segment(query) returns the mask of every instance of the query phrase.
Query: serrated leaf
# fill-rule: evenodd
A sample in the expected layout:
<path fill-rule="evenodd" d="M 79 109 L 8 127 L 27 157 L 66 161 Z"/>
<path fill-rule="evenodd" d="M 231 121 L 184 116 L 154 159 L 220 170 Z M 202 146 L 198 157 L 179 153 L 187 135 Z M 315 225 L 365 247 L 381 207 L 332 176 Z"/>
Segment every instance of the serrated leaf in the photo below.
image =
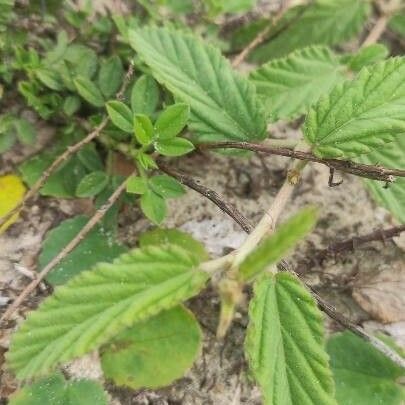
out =
<path fill-rule="evenodd" d="M 336 86 L 328 96 L 322 98 L 308 113 L 305 124 L 304 133 L 306 140 L 312 145 L 314 153 L 318 156 L 330 158 L 335 157 L 351 157 L 370 152 L 374 149 L 381 147 L 387 142 L 392 142 L 395 136 L 405 136 L 405 109 L 403 108 L 405 101 L 405 58 L 396 57 L 363 69 L 353 81 L 347 81 Z"/>
<path fill-rule="evenodd" d="M 167 140 L 172 138 L 179 134 L 183 129 L 186 125 L 189 117 L 190 109 L 188 105 L 183 103 L 176 103 L 166 108 L 158 117 L 155 123 L 155 129 L 157 138 L 163 140 Z"/>
<path fill-rule="evenodd" d="M 385 45 L 376 43 L 360 49 L 357 53 L 343 57 L 343 62 L 347 64 L 351 70 L 356 71 L 360 71 L 364 67 L 375 63 L 385 59 L 389 55 L 389 51 Z"/>
<path fill-rule="evenodd" d="M 104 105 L 104 100 L 103 96 L 100 91 L 94 83 L 89 79 L 85 77 L 79 77 L 74 80 L 75 87 L 80 96 L 89 103 L 97 107 L 100 107 Z"/>
<path fill-rule="evenodd" d="M 396 381 L 405 375 L 404 370 L 390 360 L 368 343 L 350 332 L 346 331 L 332 336 L 329 340 L 327 346 L 336 385 L 336 396 L 339 404 L 344 405 L 379 405 L 381 404 L 398 405 L 402 404 L 405 399 L 405 389 Z"/>
<path fill-rule="evenodd" d="M 73 277 L 90 268 L 99 262 L 110 262 L 121 254 L 127 251 L 126 247 L 119 244 L 113 239 L 112 235 L 101 226 L 95 226 L 86 236 L 64 259 L 51 270 L 47 277 L 47 281 L 53 285 L 60 285 L 65 283 Z M 42 246 L 42 250 L 38 260 L 39 270 L 43 269 L 83 228 L 90 218 L 82 215 L 62 221 L 59 225 L 48 232 Z"/>
<path fill-rule="evenodd" d="M 156 151 L 165 156 L 173 157 L 177 156 L 181 156 L 190 152 L 194 150 L 194 145 L 188 140 L 184 138 L 174 138 L 167 140 L 157 140 L 154 144 Z"/>
<path fill-rule="evenodd" d="M 19 204 L 23 198 L 25 193 L 26 189 L 20 178 L 17 175 L 8 175 L 0 176 L 0 218 L 7 214 Z M 8 227 L 18 220 L 18 214 L 19 213 L 15 214 L 7 221 L 0 227 L 0 234 L 5 231 Z"/>
<path fill-rule="evenodd" d="M 109 180 L 108 176 L 105 172 L 101 171 L 96 171 L 86 175 L 79 183 L 76 189 L 76 196 L 81 198 L 92 197 L 100 193 L 107 185 Z"/>
<path fill-rule="evenodd" d="M 316 0 L 309 4 L 301 5 L 290 9 L 276 25 L 272 29 L 270 33 L 268 42 L 260 46 L 252 52 L 251 60 L 262 63 L 274 58 L 278 58 L 284 56 L 297 49 L 312 45 L 333 45 L 341 43 L 350 39 L 360 32 L 367 19 L 370 12 L 370 2 L 367 0 Z"/>
<path fill-rule="evenodd" d="M 156 193 L 152 190 L 148 189 L 145 193 L 141 195 L 140 204 L 142 211 L 148 219 L 150 219 L 154 224 L 159 224 L 165 219 L 167 210 L 166 203 L 163 197 Z"/>
<path fill-rule="evenodd" d="M 199 241 L 195 239 L 189 234 L 178 229 L 156 228 L 139 235 L 139 243 L 140 247 L 144 247 L 156 245 L 159 246 L 167 244 L 176 245 L 199 257 L 201 261 L 207 260 L 209 256 L 203 244 Z"/>
<path fill-rule="evenodd" d="M 154 134 L 154 130 L 153 125 L 149 117 L 145 115 L 141 114 L 136 114 L 134 120 L 134 128 L 135 136 L 138 142 L 142 145 L 149 145 L 151 142 Z"/>
<path fill-rule="evenodd" d="M 102 349 L 101 363 L 105 377 L 113 380 L 117 385 L 129 387 L 133 389 L 146 388 L 156 388 L 166 386 L 182 376 L 192 365 L 200 351 L 201 341 L 201 331 L 198 323 L 192 313 L 181 305 L 161 313 L 126 330 L 117 336 Z"/>
<path fill-rule="evenodd" d="M 295 51 L 282 59 L 276 59 L 262 66 L 250 74 L 250 78 L 256 87 L 258 93 L 263 99 L 268 116 L 274 121 L 286 118 L 293 118 L 305 112 L 318 100 L 321 95 L 325 94 L 337 83 L 343 79 L 343 67 L 329 48 L 321 46 L 315 46 Z"/>
<path fill-rule="evenodd" d="M 165 28 L 154 28 L 150 27 L 130 31 L 130 43 L 144 61 L 151 67 L 154 77 L 166 87 L 180 100 L 189 105 L 191 109 L 190 126 L 200 141 L 211 141 L 224 139 L 235 140 L 254 140 L 263 139 L 266 135 L 266 125 L 264 113 L 255 93 L 253 85 L 233 70 L 227 60 L 222 56 L 218 50 L 204 43 L 195 36 Z"/>
<path fill-rule="evenodd" d="M 396 219 L 402 223 L 405 223 L 405 178 L 399 177 L 387 187 L 381 182 L 369 180 L 364 180 L 367 186 L 377 203 L 389 210 Z M 362 163 L 382 166 L 388 168 L 405 169 L 405 136 L 397 136 L 393 142 L 383 148 L 377 149 L 369 154 L 361 156 L 357 159 Z"/>
<path fill-rule="evenodd" d="M 159 101 L 159 90 L 158 86 L 156 82 L 151 76 L 147 75 L 142 75 L 135 83 L 132 89 L 131 96 L 131 107 L 133 112 L 137 114 L 141 114 L 150 115 L 154 113 L 158 105 Z"/>
<path fill-rule="evenodd" d="M 335 404 L 332 375 L 328 363 L 328 356 L 324 347 L 324 334 L 322 317 L 311 295 L 296 277 L 288 273 L 271 274 L 263 275 L 254 285 L 254 296 L 250 303 L 249 310 L 249 322 L 245 346 L 250 368 L 262 391 L 264 399 L 264 403 L 269 405 L 294 404 L 322 405 Z"/>
<path fill-rule="evenodd" d="M 133 114 L 127 105 L 120 101 L 113 100 L 107 102 L 106 105 L 107 111 L 110 118 L 114 125 L 120 129 L 128 133 L 133 133 Z"/>
<path fill-rule="evenodd" d="M 149 185 L 154 192 L 158 194 L 164 198 L 176 198 L 181 196 L 185 194 L 185 191 L 182 185 L 174 178 L 167 175 L 158 175 L 150 178 L 149 181 Z"/>
<path fill-rule="evenodd" d="M 115 55 L 104 61 L 101 65 L 98 76 L 98 86 L 104 96 L 108 98 L 114 95 L 118 90 L 122 81 L 124 74 L 124 72 L 121 60 L 118 56 Z"/>
<path fill-rule="evenodd" d="M 198 258 L 177 246 L 168 245 L 164 247 L 151 246 L 143 249 L 136 249 L 119 257 L 112 264 L 100 263 L 93 270 L 83 272 L 63 286 L 57 288 L 52 296 L 44 300 L 37 310 L 29 314 L 26 320 L 13 336 L 7 358 L 8 364 L 16 373 L 18 378 L 25 379 L 46 373 L 57 365 L 96 349 L 127 328 L 157 314 L 162 310 L 171 308 L 193 296 L 202 289 L 208 277 L 206 273 L 196 270 L 199 263 Z"/>
<path fill-rule="evenodd" d="M 99 405 L 108 405 L 107 396 L 101 385 L 93 381 L 87 380 L 80 380 L 66 381 L 61 373 L 55 373 L 54 375 L 41 379 L 33 384 L 22 388 L 10 397 L 9 405 L 88 405 L 92 403 Z"/>
<path fill-rule="evenodd" d="M 275 263 L 284 257 L 292 247 L 308 233 L 312 230 L 316 222 L 316 209 L 313 207 L 309 207 L 302 210 L 286 222 L 280 225 L 277 229 L 274 234 L 270 236 L 262 242 L 259 245 L 253 252 L 249 254 L 239 267 L 239 271 L 240 275 L 243 280 L 251 280 L 271 265 Z"/>

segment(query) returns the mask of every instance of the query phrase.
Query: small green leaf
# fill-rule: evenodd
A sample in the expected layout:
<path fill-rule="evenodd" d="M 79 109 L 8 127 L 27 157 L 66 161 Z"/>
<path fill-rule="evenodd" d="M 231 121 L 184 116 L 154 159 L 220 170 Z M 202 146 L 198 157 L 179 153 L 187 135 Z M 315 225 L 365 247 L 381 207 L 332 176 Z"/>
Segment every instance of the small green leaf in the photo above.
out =
<path fill-rule="evenodd" d="M 296 245 L 298 241 L 307 235 L 313 228 L 316 222 L 316 209 L 312 207 L 308 207 L 303 209 L 286 222 L 281 225 L 275 232 L 275 233 L 263 241 L 259 245 L 241 264 L 239 270 L 241 276 L 243 280 L 251 280 L 266 269 L 270 265 L 275 263 L 284 257 L 290 249 Z"/>
<path fill-rule="evenodd" d="M 403 106 L 405 102 L 405 58 L 398 57 L 386 60 L 370 67 L 363 68 L 359 75 L 353 81 L 349 80 L 336 86 L 328 96 L 322 98 L 309 112 L 306 118 L 304 132 L 306 140 L 312 145 L 314 153 L 318 156 L 327 158 L 342 157 L 352 157 L 370 152 L 376 149 L 383 147 L 385 143 L 393 141 L 395 136 L 405 136 L 405 110 Z"/>
<path fill-rule="evenodd" d="M 98 62 L 97 55 L 94 50 L 84 45 L 80 44 L 72 44 L 68 46 L 66 51 L 64 55 L 64 60 L 69 64 L 69 68 L 73 69 L 72 76 L 82 76 L 89 79 L 94 76 L 97 70 Z"/>
<path fill-rule="evenodd" d="M 15 135 L 11 132 L 7 132 L 3 133 L 0 133 L 0 153 L 3 153 L 7 151 L 12 148 L 16 141 L 16 139 Z"/>
<path fill-rule="evenodd" d="M 182 376 L 192 365 L 201 350 L 201 330 L 193 314 L 182 306 L 178 306 L 169 310 L 164 311 L 150 319 L 137 324 L 117 336 L 102 349 L 101 362 L 105 377 L 112 379 L 117 385 L 129 387 L 133 389 L 146 388 L 156 388 L 166 386 Z"/>
<path fill-rule="evenodd" d="M 105 172 L 101 171 L 96 171 L 86 175 L 80 182 L 77 187 L 76 192 L 76 196 L 82 198 L 88 197 L 92 197 L 100 193 L 107 185 L 109 180 L 108 176 Z"/>
<path fill-rule="evenodd" d="M 389 20 L 389 25 L 388 23 L 389 28 L 400 36 L 405 38 L 405 12 L 402 11 L 402 13 L 400 12 L 395 15 Z"/>
<path fill-rule="evenodd" d="M 156 228 L 154 229 L 143 233 L 139 238 L 139 243 L 140 247 L 145 247 L 153 245 L 160 246 L 168 244 L 180 246 L 182 248 L 199 257 L 201 261 L 208 260 L 209 256 L 203 244 L 195 239 L 189 234 L 178 229 Z"/>
<path fill-rule="evenodd" d="M 344 405 L 378 405 L 382 404 L 393 405 L 401 405 L 405 399 L 405 390 L 398 380 L 405 375 L 404 370 L 402 369 L 368 343 L 347 330 L 346 332 L 336 334 L 331 337 L 328 342 L 327 349 L 330 356 L 331 367 L 333 372 L 336 386 L 336 396 L 339 404 Z"/>
<path fill-rule="evenodd" d="M 148 189 L 147 181 L 144 178 L 136 176 L 130 176 L 127 181 L 126 186 L 126 188 L 127 192 L 131 193 L 140 194 L 144 194 Z"/>
<path fill-rule="evenodd" d="M 141 114 L 136 114 L 134 121 L 134 128 L 135 136 L 137 140 L 140 144 L 145 146 L 150 144 L 152 140 L 154 132 L 153 124 L 148 116 Z"/>
<path fill-rule="evenodd" d="M 156 109 L 159 102 L 159 90 L 158 86 L 156 82 L 151 76 L 147 75 L 142 75 L 135 83 L 132 89 L 131 96 L 131 108 L 134 113 L 139 114 L 150 115 L 154 113 Z"/>
<path fill-rule="evenodd" d="M 167 245 L 163 247 L 152 246 L 142 249 L 136 249 L 119 257 L 112 264 L 100 263 L 92 270 L 83 272 L 63 286 L 56 289 L 54 294 L 43 301 L 35 312 L 31 312 L 12 338 L 10 348 L 6 355 L 8 364 L 16 373 L 19 379 L 26 379 L 46 373 L 62 362 L 68 361 L 98 348 L 126 329 L 137 323 L 152 317 L 163 310 L 172 308 L 198 293 L 204 286 L 208 278 L 206 272 L 198 271 L 199 259 L 178 246 Z"/>
<path fill-rule="evenodd" d="M 77 156 L 81 162 L 88 170 L 93 172 L 96 171 L 102 171 L 104 168 L 103 163 L 97 150 L 96 149 L 94 144 L 86 144 L 77 152 Z"/>
<path fill-rule="evenodd" d="M 166 108 L 159 116 L 155 124 L 155 128 L 156 134 L 158 139 L 163 140 L 168 140 L 174 137 L 179 134 L 186 125 L 189 117 L 190 109 L 188 105 L 183 103 L 177 103 Z"/>
<path fill-rule="evenodd" d="M 360 71 L 364 67 L 375 63 L 385 59 L 389 55 L 389 51 L 385 45 L 381 44 L 373 44 L 366 47 L 362 48 L 355 54 L 346 56 L 343 58 L 343 62 L 347 64 L 351 70 L 356 71 Z"/>
<path fill-rule="evenodd" d="M 116 54 L 105 61 L 101 64 L 98 76 L 98 86 L 104 96 L 108 98 L 114 95 L 118 90 L 122 81 L 124 74 L 124 72 L 121 60 Z"/>
<path fill-rule="evenodd" d="M 141 208 L 146 217 L 156 224 L 159 224 L 165 219 L 167 210 L 165 200 L 161 196 L 157 194 L 152 190 L 148 189 L 146 193 L 142 194 L 140 201 Z"/>
<path fill-rule="evenodd" d="M 104 99 L 100 91 L 94 83 L 90 79 L 83 77 L 77 77 L 74 81 L 77 90 L 81 97 L 91 104 L 97 107 L 100 107 L 104 105 Z"/>
<path fill-rule="evenodd" d="M 25 386 L 10 397 L 9 405 L 87 405 L 91 404 L 104 405 L 108 404 L 107 394 L 104 391 L 101 385 L 93 381 L 87 380 L 80 380 L 66 381 L 61 373 L 56 373 L 51 376 L 43 378 L 31 385 Z"/>
<path fill-rule="evenodd" d="M 95 226 L 86 236 L 61 262 L 54 267 L 47 277 L 47 281 L 53 285 L 60 285 L 65 283 L 73 277 L 90 268 L 99 262 L 110 262 L 118 256 L 126 251 L 127 249 L 113 240 L 112 236 L 101 226 Z M 82 215 L 62 221 L 59 225 L 48 232 L 42 246 L 42 250 L 38 260 L 39 270 L 43 269 L 83 228 L 90 218 Z"/>
<path fill-rule="evenodd" d="M 61 79 L 57 73 L 57 72 L 50 69 L 42 68 L 35 70 L 35 74 L 40 81 L 46 86 L 51 89 L 56 91 L 60 91 L 63 87 L 63 85 Z"/>
<path fill-rule="evenodd" d="M 131 111 L 128 106 L 119 101 L 113 100 L 107 102 L 106 105 L 107 111 L 110 118 L 114 125 L 125 132 L 133 134 L 133 115 Z"/>
<path fill-rule="evenodd" d="M 185 194 L 185 191 L 182 185 L 174 178 L 167 175 L 160 175 L 149 178 L 149 184 L 153 191 L 158 194 L 164 198 L 176 198 L 181 196 Z"/>
<path fill-rule="evenodd" d="M 63 110 L 68 116 L 72 116 L 80 107 L 81 104 L 80 99 L 79 97 L 73 96 L 68 96 L 65 100 L 63 104 Z"/>
<path fill-rule="evenodd" d="M 21 118 L 14 121 L 14 125 L 16 130 L 17 136 L 20 142 L 27 145 L 31 145 L 35 142 L 36 138 L 36 130 L 34 126 L 28 121 L 25 119 Z"/>
<path fill-rule="evenodd" d="M 138 153 L 137 155 L 137 159 L 138 161 L 145 170 L 152 169 L 157 169 L 158 167 L 156 163 L 153 158 L 149 155 L 145 153 Z"/>
<path fill-rule="evenodd" d="M 194 145 L 188 140 L 184 138 L 175 138 L 165 141 L 156 141 L 154 144 L 156 151 L 165 156 L 180 156 L 188 153 L 194 150 Z"/>
<path fill-rule="evenodd" d="M 263 393 L 265 405 L 281 404 L 336 405 L 334 397 L 334 384 L 328 362 L 328 356 L 325 350 L 323 324 L 322 316 L 312 296 L 297 278 L 291 274 L 283 272 L 275 275 L 271 274 L 264 274 L 256 282 L 254 288 L 254 296 L 249 305 L 249 322 L 245 346 L 250 368 Z"/>

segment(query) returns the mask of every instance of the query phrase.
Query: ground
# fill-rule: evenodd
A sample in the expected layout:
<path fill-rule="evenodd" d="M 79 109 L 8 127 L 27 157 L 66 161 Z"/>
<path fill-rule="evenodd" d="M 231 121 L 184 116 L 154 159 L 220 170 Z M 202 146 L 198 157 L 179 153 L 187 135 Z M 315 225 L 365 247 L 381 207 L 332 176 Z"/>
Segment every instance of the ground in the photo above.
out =
<path fill-rule="evenodd" d="M 330 258 L 320 265 L 308 260 L 315 250 L 334 242 L 393 225 L 394 221 L 385 210 L 375 205 L 360 179 L 344 175 L 342 185 L 332 188 L 328 187 L 328 170 L 320 165 L 312 164 L 305 169 L 302 182 L 297 188 L 281 219 L 282 221 L 308 203 L 319 206 L 320 218 L 315 230 L 288 260 L 297 272 L 324 297 L 343 313 L 369 330 L 383 330 L 405 347 L 405 317 L 401 310 L 404 304 L 399 292 L 401 283 L 405 283 L 404 242 L 400 240 L 372 243 L 337 257 Z M 188 304 L 202 325 L 204 342 L 200 358 L 186 376 L 169 387 L 161 390 L 135 392 L 107 385 L 112 404 L 202 404 L 260 404 L 260 392 L 249 380 L 243 353 L 243 342 L 247 319 L 245 306 L 240 309 L 229 332 L 223 341 L 218 341 L 215 337 L 219 306 L 217 294 L 210 287 Z M 251 222 L 256 223 L 273 199 L 284 178 L 288 160 L 280 157 L 229 158 L 214 154 L 195 153 L 178 161 L 177 167 L 223 195 L 225 199 L 233 203 Z M 36 270 L 36 261 L 45 233 L 67 217 L 92 210 L 91 201 L 65 200 L 39 198 L 30 203 L 21 220 L 0 237 L 0 308 L 4 309 L 8 302 L 17 296 Z M 193 191 L 188 191 L 187 195 L 177 200 L 172 200 L 165 227 L 180 227 L 204 243 L 213 257 L 238 247 L 247 235 L 236 224 L 213 204 Z M 43 285 L 22 306 L 14 319 L 0 334 L 0 363 L 1 367 L 0 398 L 4 398 L 16 388 L 15 379 L 4 369 L 3 358 L 11 333 L 27 311 L 36 306 L 50 290 L 47 286 Z M 120 239 L 130 246 L 135 246 L 139 234 L 151 226 L 136 207 L 122 212 L 119 229 Z M 97 354 L 93 354 L 74 362 L 65 369 L 68 375 L 102 379 Z M 2 157 L 1 174 L 11 170 L 14 164 L 34 151 L 28 149 L 16 148 Z M 276 136 L 298 136 L 295 130 L 281 126 L 274 131 Z M 53 132 L 48 128 L 42 128 L 38 147 L 47 142 Z M 339 326 L 324 317 L 328 333 L 339 330 Z"/>

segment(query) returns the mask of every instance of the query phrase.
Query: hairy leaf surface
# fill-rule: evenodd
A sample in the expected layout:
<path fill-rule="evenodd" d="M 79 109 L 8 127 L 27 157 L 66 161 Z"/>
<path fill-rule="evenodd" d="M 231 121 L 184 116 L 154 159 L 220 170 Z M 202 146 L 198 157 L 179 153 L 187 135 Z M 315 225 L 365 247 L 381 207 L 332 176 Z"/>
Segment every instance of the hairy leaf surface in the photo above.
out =
<path fill-rule="evenodd" d="M 64 285 L 56 289 L 54 295 L 46 299 L 36 311 L 32 312 L 13 337 L 7 357 L 9 365 L 21 380 L 45 373 L 60 363 L 84 354 L 97 348 L 125 329 L 158 313 L 162 310 L 170 308 L 195 295 L 204 285 L 208 276 L 196 269 L 199 259 L 177 246 L 166 245 L 161 247 L 151 246 L 122 255 L 111 264 L 101 263 L 92 270 L 84 272 Z"/>
<path fill-rule="evenodd" d="M 284 58 L 273 60 L 251 73 L 250 78 L 255 85 L 258 93 L 263 98 L 267 113 L 272 121 L 285 118 L 292 118 L 303 113 L 318 100 L 321 95 L 325 94 L 337 83 L 343 79 L 343 67 L 339 62 L 337 57 L 327 47 L 319 46 L 314 46 L 293 52 Z"/>
<path fill-rule="evenodd" d="M 246 341 L 246 351 L 252 373 L 260 385 L 263 395 L 265 404 L 289 405 L 294 404 L 306 405 L 331 404 L 337 404 L 333 398 L 334 388 L 331 372 L 328 363 L 328 358 L 324 346 L 324 337 L 322 317 L 311 295 L 295 276 L 288 273 L 279 273 L 275 275 L 266 274 L 255 283 L 254 296 L 250 304 L 249 313 L 249 323 Z"/>
<path fill-rule="evenodd" d="M 395 136 L 405 136 L 405 58 L 397 57 L 377 64 L 372 67 L 362 69 L 357 78 L 337 85 L 328 96 L 322 98 L 308 113 L 304 128 L 305 137 L 313 147 L 314 152 L 320 157 L 351 157 L 370 152 L 374 149 L 381 147 L 387 142 L 392 142 Z"/>
<path fill-rule="evenodd" d="M 140 56 L 150 67 L 155 78 L 171 91 L 177 98 L 190 105 L 191 111 L 191 126 L 200 141 L 229 140 L 246 140 L 263 139 L 266 134 L 265 118 L 261 104 L 256 95 L 254 87 L 249 81 L 233 71 L 228 61 L 222 56 L 218 50 L 204 43 L 198 38 L 192 35 L 170 29 L 150 27 L 131 31 L 130 36 L 130 43 Z"/>
<path fill-rule="evenodd" d="M 252 54 L 252 59 L 256 62 L 265 62 L 273 58 L 277 58 L 285 55 L 297 49 L 312 45 L 322 44 L 327 45 L 335 45 L 350 39 L 356 35 L 361 29 L 366 20 L 370 10 L 370 4 L 368 0 L 315 0 L 312 4 L 295 7 L 288 12 L 275 26 L 269 36 L 270 40 L 266 43 L 256 49 Z"/>

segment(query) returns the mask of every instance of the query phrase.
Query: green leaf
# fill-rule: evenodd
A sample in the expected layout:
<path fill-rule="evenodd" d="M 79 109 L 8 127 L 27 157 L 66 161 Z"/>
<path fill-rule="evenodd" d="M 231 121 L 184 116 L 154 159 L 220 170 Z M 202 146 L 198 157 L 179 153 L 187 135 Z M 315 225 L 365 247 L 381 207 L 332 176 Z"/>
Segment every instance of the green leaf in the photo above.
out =
<path fill-rule="evenodd" d="M 389 210 L 396 219 L 402 223 L 405 223 L 405 178 L 399 176 L 393 183 L 389 184 L 388 188 L 381 182 L 370 180 L 364 180 L 367 186 L 377 203 Z M 405 170 L 405 136 L 397 136 L 393 142 L 383 148 L 377 149 L 367 155 L 362 155 L 357 159 L 362 163 L 383 166 L 383 167 L 401 169 Z"/>
<path fill-rule="evenodd" d="M 15 135 L 11 132 L 6 132 L 4 133 L 0 133 L 0 153 L 3 153 L 7 151 L 12 148 L 16 141 Z"/>
<path fill-rule="evenodd" d="M 134 120 L 134 128 L 135 136 L 138 142 L 142 145 L 149 145 L 151 142 L 154 134 L 154 130 L 153 125 L 149 117 L 145 115 L 141 114 L 136 114 Z"/>
<path fill-rule="evenodd" d="M 185 194 L 185 191 L 182 185 L 174 178 L 167 175 L 160 175 L 149 178 L 149 185 L 155 193 L 159 195 L 164 198 L 176 198 L 181 196 Z"/>
<path fill-rule="evenodd" d="M 64 259 L 51 270 L 47 277 L 47 281 L 53 285 L 60 285 L 65 283 L 73 277 L 90 268 L 99 262 L 110 262 L 118 256 L 126 251 L 127 249 L 113 240 L 112 236 L 101 226 L 95 226 L 86 236 Z M 88 217 L 82 215 L 62 221 L 59 225 L 48 232 L 44 241 L 38 262 L 40 271 L 81 231 L 88 221 Z"/>
<path fill-rule="evenodd" d="M 102 63 L 99 71 L 98 80 L 98 86 L 104 96 L 108 98 L 114 95 L 118 90 L 122 81 L 124 74 L 124 72 L 121 60 L 118 56 L 114 55 Z"/>
<path fill-rule="evenodd" d="M 167 244 L 176 245 L 199 257 L 201 261 L 208 260 L 209 256 L 203 244 L 199 241 L 195 240 L 192 236 L 185 232 L 175 229 L 155 228 L 155 229 L 145 232 L 139 237 L 139 244 L 141 248 L 153 245 L 159 246 Z"/>
<path fill-rule="evenodd" d="M 190 110 L 189 105 L 182 103 L 177 103 L 166 108 L 159 116 L 155 124 L 155 128 L 156 134 L 158 139 L 163 140 L 168 140 L 173 138 L 181 132 L 186 125 L 189 118 Z"/>
<path fill-rule="evenodd" d="M 269 41 L 252 52 L 251 60 L 262 63 L 274 58 L 278 58 L 284 56 L 297 49 L 312 45 L 335 45 L 351 39 L 359 33 L 365 23 L 370 12 L 370 2 L 367 0 L 315 0 L 310 4 L 300 5 L 289 10 L 272 29 L 268 37 Z"/>
<path fill-rule="evenodd" d="M 97 54 L 90 48 L 84 45 L 80 44 L 72 44 L 68 46 L 68 47 L 64 56 L 64 60 L 68 62 L 70 70 L 72 70 L 71 74 L 74 76 L 81 76 L 85 77 L 89 79 L 94 76 L 97 70 L 98 62 Z"/>
<path fill-rule="evenodd" d="M 110 118 L 114 125 L 125 132 L 133 134 L 133 114 L 127 105 L 119 101 L 113 100 L 107 102 L 106 105 L 107 111 Z"/>
<path fill-rule="evenodd" d="M 336 386 L 336 394 L 339 405 L 379 405 L 381 404 L 398 405 L 402 404 L 405 399 L 405 390 L 396 380 L 405 375 L 403 370 L 371 345 L 355 335 L 348 331 L 343 333 L 335 334 L 329 339 L 327 347 L 330 358 Z"/>
<path fill-rule="evenodd" d="M 42 68 L 35 70 L 35 74 L 38 79 L 46 86 L 51 89 L 56 91 L 60 91 L 63 87 L 63 84 L 57 72 L 50 69 Z"/>
<path fill-rule="evenodd" d="M 191 110 L 189 127 L 196 132 L 198 139 L 202 141 L 229 140 L 258 140 L 266 137 L 266 124 L 263 109 L 256 96 L 254 86 L 232 69 L 228 61 L 222 56 L 218 50 L 204 43 L 195 36 L 165 28 L 153 28 L 152 27 L 129 31 L 131 45 L 151 68 L 155 78 L 171 91 L 177 98 L 190 106 Z"/>
<path fill-rule="evenodd" d="M 295 51 L 282 59 L 276 59 L 268 63 L 251 73 L 250 78 L 255 85 L 258 93 L 263 99 L 267 113 L 272 121 L 288 118 L 293 118 L 305 112 L 318 100 L 320 96 L 327 93 L 337 83 L 343 79 L 343 67 L 329 48 L 321 46 L 314 46 Z"/>
<path fill-rule="evenodd" d="M 77 187 L 76 192 L 76 196 L 82 198 L 88 197 L 92 197 L 100 193 L 107 185 L 109 180 L 108 176 L 105 172 L 101 171 L 96 171 L 86 175 L 80 182 Z"/>
<path fill-rule="evenodd" d="M 314 153 L 318 156 L 327 158 L 340 157 L 351 157 L 370 152 L 374 149 L 381 148 L 387 142 L 392 142 L 395 136 L 405 136 L 405 110 L 403 106 L 405 102 L 405 58 L 393 58 L 362 70 L 356 79 L 339 84 L 334 88 L 328 96 L 322 98 L 309 112 L 306 119 L 304 131 L 305 137 L 312 146 Z"/>
<path fill-rule="evenodd" d="M 93 381 L 87 380 L 82 380 L 66 381 L 61 373 L 56 373 L 51 376 L 43 378 L 31 385 L 22 388 L 10 397 L 9 405 L 88 405 L 93 403 L 99 405 L 107 405 L 108 401 L 107 396 L 101 385 Z"/>
<path fill-rule="evenodd" d="M 274 234 L 270 236 L 262 242 L 259 245 L 253 252 L 249 254 L 241 264 L 239 270 L 241 276 L 243 280 L 251 280 L 269 267 L 269 265 L 276 263 L 286 255 L 292 247 L 293 247 L 314 228 L 316 221 L 316 210 L 313 206 L 303 209 L 286 222 L 282 224 L 277 229 Z"/>
<path fill-rule="evenodd" d="M 137 114 L 141 114 L 150 115 L 154 113 L 158 105 L 159 101 L 159 90 L 158 86 L 156 82 L 151 76 L 147 75 L 142 75 L 135 83 L 132 89 L 131 96 L 131 107 L 133 112 Z"/>
<path fill-rule="evenodd" d="M 178 306 L 169 310 L 164 311 L 150 319 L 137 324 L 117 336 L 102 349 L 101 362 L 105 377 L 113 380 L 116 385 L 129 387 L 133 389 L 146 388 L 156 388 L 166 386 L 182 376 L 192 365 L 198 355 L 201 347 L 201 330 L 193 314 L 182 306 Z"/>
<path fill-rule="evenodd" d="M 104 168 L 103 163 L 98 152 L 97 151 L 93 143 L 84 145 L 77 153 L 77 156 L 82 164 L 90 171 L 102 171 Z"/>
<path fill-rule="evenodd" d="M 194 146 L 189 140 L 182 138 L 174 138 L 169 140 L 163 141 L 158 140 L 154 144 L 156 151 L 165 156 L 173 157 L 176 156 L 181 156 L 190 152 L 194 150 Z"/>
<path fill-rule="evenodd" d="M 27 379 L 47 372 L 62 362 L 68 361 L 98 348 L 129 327 L 153 316 L 164 310 L 175 306 L 198 293 L 204 286 L 208 277 L 206 273 L 196 270 L 199 263 L 198 258 L 177 246 L 168 245 L 164 247 L 151 246 L 143 249 L 136 249 L 119 257 L 112 264 L 100 263 L 93 270 L 83 272 L 63 286 L 56 289 L 54 294 L 42 302 L 37 310 L 29 314 L 25 321 L 13 336 L 7 356 L 8 365 L 16 372 L 18 379 Z"/>
<path fill-rule="evenodd" d="M 145 170 L 152 169 L 157 169 L 158 167 L 156 163 L 153 158 L 149 155 L 145 153 L 138 153 L 137 156 L 137 160 Z"/>
<path fill-rule="evenodd" d="M 405 38 L 405 12 L 401 13 L 399 13 L 393 16 L 390 20 L 388 25 L 390 29 L 401 36 Z"/>
<path fill-rule="evenodd" d="M 36 139 L 36 130 L 34 126 L 27 120 L 23 118 L 21 118 L 19 119 L 14 120 L 14 125 L 16 130 L 17 136 L 20 142 L 27 145 L 33 145 Z"/>
<path fill-rule="evenodd" d="M 127 192 L 137 194 L 145 194 L 148 189 L 147 181 L 144 178 L 136 176 L 130 176 L 127 181 L 126 186 L 126 188 Z"/>
<path fill-rule="evenodd" d="M 100 107 L 104 105 L 104 100 L 103 96 L 100 91 L 97 87 L 91 80 L 84 77 L 79 77 L 73 80 L 77 90 L 81 97 L 89 103 L 97 107 Z"/>
<path fill-rule="evenodd" d="M 332 374 L 329 367 L 327 354 L 324 347 L 324 336 L 322 316 L 310 294 L 297 278 L 291 274 L 283 272 L 275 275 L 271 274 L 266 274 L 259 278 L 254 287 L 254 296 L 249 305 L 249 322 L 245 346 L 250 368 L 262 391 L 265 404 L 296 404 L 321 405 L 335 404 Z"/>
<path fill-rule="evenodd" d="M 389 51 L 385 45 L 381 44 L 373 44 L 366 47 L 362 48 L 356 53 L 343 58 L 343 62 L 347 64 L 351 70 L 356 71 L 360 71 L 364 67 L 375 63 L 385 59 L 389 55 Z"/>
<path fill-rule="evenodd" d="M 156 224 L 159 224 L 165 219 L 167 210 L 165 200 L 161 196 L 157 194 L 152 190 L 148 189 L 141 197 L 140 201 L 140 205 L 142 210 L 146 217 Z"/>
<path fill-rule="evenodd" d="M 75 96 L 68 96 L 65 100 L 63 104 L 63 110 L 66 115 L 71 116 L 80 108 L 81 101 L 80 103 L 80 98 Z"/>

